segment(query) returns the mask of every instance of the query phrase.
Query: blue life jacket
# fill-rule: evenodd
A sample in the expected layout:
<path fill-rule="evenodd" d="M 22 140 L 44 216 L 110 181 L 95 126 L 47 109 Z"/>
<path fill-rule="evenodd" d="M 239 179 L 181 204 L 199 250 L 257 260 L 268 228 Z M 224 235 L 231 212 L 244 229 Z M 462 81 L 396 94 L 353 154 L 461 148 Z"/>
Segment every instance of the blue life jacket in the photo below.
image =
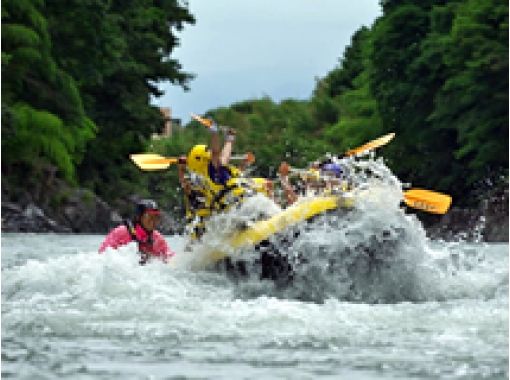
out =
<path fill-rule="evenodd" d="M 227 182 L 231 177 L 231 172 L 228 167 L 221 165 L 218 169 L 213 166 L 212 162 L 209 162 L 208 167 L 208 174 L 210 178 L 215 184 L 220 185 L 226 186 Z"/>
<path fill-rule="evenodd" d="M 322 169 L 323 172 L 330 173 L 334 175 L 339 178 L 342 175 L 343 171 L 342 167 L 339 164 L 335 163 L 326 163 L 328 164 L 324 164 L 321 169 Z"/>

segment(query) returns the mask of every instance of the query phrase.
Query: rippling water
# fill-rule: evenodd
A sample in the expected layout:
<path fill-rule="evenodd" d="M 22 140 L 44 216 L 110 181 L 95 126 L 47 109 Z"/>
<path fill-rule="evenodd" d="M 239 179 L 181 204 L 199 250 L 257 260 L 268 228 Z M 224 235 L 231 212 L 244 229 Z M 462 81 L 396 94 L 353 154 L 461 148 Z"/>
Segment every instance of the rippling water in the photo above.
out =
<path fill-rule="evenodd" d="M 303 290 L 281 292 L 270 282 L 251 279 L 237 283 L 230 281 L 224 273 L 211 271 L 192 271 L 156 263 L 142 267 L 138 266 L 134 246 L 104 255 L 95 253 L 102 236 L 34 234 L 4 234 L 2 238 L 2 377 L 7 378 L 120 378 L 124 379 L 165 378 L 292 378 L 415 378 L 502 379 L 508 377 L 508 245 L 457 244 L 448 247 L 443 244 L 431 243 L 426 277 L 410 277 L 407 272 L 400 280 L 412 287 L 411 281 L 422 281 L 418 298 L 410 291 L 412 300 L 405 300 L 405 292 L 396 296 L 382 292 L 379 301 L 357 299 L 329 282 L 336 278 L 316 272 L 317 282 L 324 291 L 317 301 L 301 301 Z M 376 284 L 389 287 L 399 279 L 367 283 L 366 294 Z M 182 250 L 183 238 L 169 237 L 170 244 L 178 251 Z M 320 292 L 308 272 L 305 277 L 314 294 Z M 295 287 L 306 288 L 298 276 Z M 428 294 L 424 283 L 432 288 Z M 355 286 L 363 287 L 361 279 Z"/>
<path fill-rule="evenodd" d="M 261 280 L 254 249 L 228 252 L 234 260 L 243 258 L 248 273 L 240 277 L 204 266 L 209 251 L 224 248 L 226 231 L 249 222 L 254 215 L 278 213 L 278 207 L 262 199 L 247 202 L 227 215 L 220 215 L 204 237 L 204 242 L 190 247 L 182 236 L 166 237 L 177 254 L 167 265 L 156 261 L 140 268 L 135 246 L 131 245 L 100 255 L 96 253 L 103 236 L 39 234 L 2 234 L 2 374 L 3 378 L 34 379 L 68 378 L 73 379 L 256 379 L 264 378 L 315 379 L 319 378 L 372 379 L 412 378 L 417 379 L 508 379 L 508 244 L 447 243 L 429 240 L 417 218 L 401 210 L 402 186 L 380 159 L 364 161 L 351 160 L 344 163 L 357 183 L 356 208 L 322 216 L 271 239 L 271 246 L 287 258 L 295 270 L 291 283 Z"/>

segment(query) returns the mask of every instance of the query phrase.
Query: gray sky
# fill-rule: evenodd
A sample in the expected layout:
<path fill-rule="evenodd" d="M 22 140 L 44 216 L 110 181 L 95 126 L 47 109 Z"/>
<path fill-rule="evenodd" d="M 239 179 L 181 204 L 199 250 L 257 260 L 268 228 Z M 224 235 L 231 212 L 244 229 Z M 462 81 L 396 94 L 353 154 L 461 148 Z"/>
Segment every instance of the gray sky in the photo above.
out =
<path fill-rule="evenodd" d="M 210 109 L 244 100 L 269 96 L 276 102 L 288 98 L 309 99 L 315 85 L 315 78 L 324 76 L 337 65 L 354 32 L 363 25 L 370 26 L 381 13 L 379 0 L 189 0 L 189 9 L 196 19 L 196 25 L 188 25 L 179 35 L 181 45 L 171 55 L 180 61 L 185 71 L 196 74 L 195 79 L 190 82 L 190 92 L 185 92 L 179 87 L 164 83 L 159 86 L 166 94 L 153 101 L 156 105 L 172 108 L 173 117 L 181 118 L 186 123 L 191 112 L 201 114 Z"/>

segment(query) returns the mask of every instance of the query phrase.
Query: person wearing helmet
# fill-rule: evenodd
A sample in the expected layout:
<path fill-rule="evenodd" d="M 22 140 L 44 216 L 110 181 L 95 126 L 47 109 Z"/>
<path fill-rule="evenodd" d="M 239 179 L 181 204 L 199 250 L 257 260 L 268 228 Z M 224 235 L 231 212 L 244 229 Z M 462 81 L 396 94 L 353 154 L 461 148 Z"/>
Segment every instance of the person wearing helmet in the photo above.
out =
<path fill-rule="evenodd" d="M 326 157 L 319 165 L 321 176 L 324 179 L 326 192 L 342 191 L 346 191 L 349 186 L 349 173 L 346 167 L 340 163 L 338 159 L 334 157 Z"/>
<path fill-rule="evenodd" d="M 285 196 L 285 206 L 290 206 L 298 200 L 298 195 L 295 191 L 289 180 L 290 166 L 284 160 L 279 167 L 278 174 L 280 178 L 280 182 Z"/>
<path fill-rule="evenodd" d="M 208 178 L 216 185 L 225 186 L 228 181 L 234 174 L 229 164 L 233 143 L 235 139 L 235 131 L 230 128 L 227 132 L 223 149 L 220 148 L 220 140 L 218 132 L 218 126 L 212 123 L 208 130 L 211 132 L 211 140 L 210 149 L 204 144 L 194 146 L 190 151 L 186 159 L 188 168 L 191 171 Z"/>
<path fill-rule="evenodd" d="M 223 210 L 226 208 L 224 200 L 227 195 L 236 189 L 240 188 L 236 181 L 241 174 L 240 170 L 234 166 L 229 165 L 233 143 L 235 139 L 235 133 L 231 128 L 227 132 L 223 149 L 220 149 L 220 140 L 218 134 L 218 126 L 211 121 L 209 128 L 211 135 L 211 140 L 210 149 L 205 145 L 195 145 L 190 151 L 186 159 L 187 168 L 192 172 L 196 174 L 204 180 L 207 201 L 207 208 L 210 210 Z M 181 187 L 183 182 L 181 180 Z"/>
<path fill-rule="evenodd" d="M 161 218 L 160 212 L 156 202 L 149 199 L 144 199 L 137 202 L 135 209 L 135 214 L 133 220 L 127 220 L 121 225 L 112 230 L 105 238 L 99 249 L 100 254 L 104 252 L 108 248 L 116 249 L 121 246 L 128 244 L 132 242 L 137 242 L 139 251 L 141 257 L 139 262 L 141 266 L 145 264 L 155 256 L 165 262 L 176 253 L 171 251 L 161 233 L 156 230 Z"/>
<path fill-rule="evenodd" d="M 190 151 L 186 159 L 186 164 L 189 170 L 192 172 L 202 176 L 207 176 L 208 170 L 208 166 L 211 159 L 211 153 L 208 148 L 205 144 L 200 144 L 194 146 Z"/>

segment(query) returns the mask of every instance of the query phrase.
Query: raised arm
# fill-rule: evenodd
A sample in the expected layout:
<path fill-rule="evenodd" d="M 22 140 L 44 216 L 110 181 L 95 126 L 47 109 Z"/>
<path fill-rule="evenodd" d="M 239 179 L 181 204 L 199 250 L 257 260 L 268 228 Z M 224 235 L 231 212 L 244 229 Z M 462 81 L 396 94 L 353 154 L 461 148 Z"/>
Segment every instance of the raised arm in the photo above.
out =
<path fill-rule="evenodd" d="M 186 157 L 182 156 L 183 157 L 179 157 L 178 166 L 178 176 L 180 184 L 182 188 L 186 195 L 189 195 L 191 192 L 191 186 L 190 182 L 186 179 L 185 175 L 186 167 Z"/>
<path fill-rule="evenodd" d="M 211 161 L 212 165 L 216 168 L 219 168 L 221 164 L 221 154 L 220 141 L 219 137 L 218 128 L 216 125 L 212 125 L 209 130 L 210 130 L 211 134 L 211 142 L 210 146 L 211 150 Z"/>
<path fill-rule="evenodd" d="M 282 188 L 283 188 L 286 199 L 288 205 L 291 205 L 297 201 L 298 197 L 289 181 L 288 176 L 289 175 L 280 175 Z"/>
<path fill-rule="evenodd" d="M 235 132 L 233 129 L 229 129 L 225 138 L 225 143 L 223 148 L 221 152 L 220 161 L 221 165 L 225 166 L 229 163 L 232 151 L 233 143 L 235 139 Z"/>
<path fill-rule="evenodd" d="M 289 181 L 288 176 L 290 170 L 290 166 L 286 162 L 282 162 L 279 167 L 278 172 L 281 182 L 282 188 L 286 197 L 287 205 L 290 205 L 297 201 L 298 197 Z"/>

